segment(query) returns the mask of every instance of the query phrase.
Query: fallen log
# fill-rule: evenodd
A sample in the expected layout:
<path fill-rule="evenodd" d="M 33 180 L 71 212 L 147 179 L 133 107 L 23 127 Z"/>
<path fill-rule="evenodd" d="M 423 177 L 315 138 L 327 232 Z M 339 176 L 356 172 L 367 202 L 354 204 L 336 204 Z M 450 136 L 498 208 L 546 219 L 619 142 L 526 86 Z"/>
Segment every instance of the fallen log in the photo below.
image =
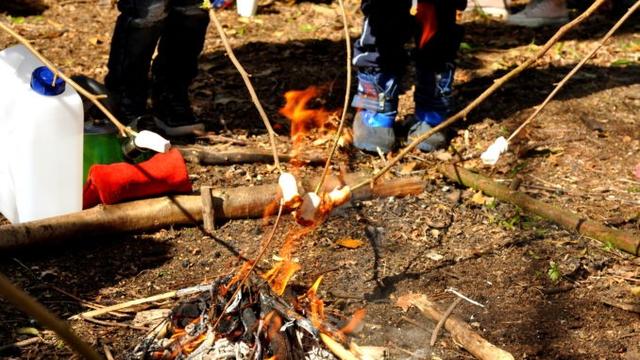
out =
<path fill-rule="evenodd" d="M 0 251 L 4 251 L 39 245 L 53 245 L 72 238 L 82 237 L 87 239 L 110 234 L 147 231 L 175 225 L 198 225 L 203 220 L 201 195 L 181 195 L 134 201 L 115 205 L 102 205 L 79 212 L 20 224 L 0 226 Z M 276 199 L 279 189 L 277 184 L 264 185 L 212 190 L 215 220 L 224 220 L 262 217 L 266 207 Z M 390 180 L 371 187 L 362 188 L 352 193 L 355 200 L 363 200 L 375 197 L 402 196 L 421 193 L 427 182 L 417 177 Z M 333 176 L 325 181 L 324 190 L 331 190 L 342 182 Z M 366 177 L 351 174 L 345 177 L 346 184 L 352 184 Z M 319 178 L 314 178 L 303 182 L 301 188 L 313 189 Z"/>
<path fill-rule="evenodd" d="M 486 194 L 499 200 L 513 204 L 530 213 L 537 215 L 554 222 L 568 230 L 575 231 L 584 236 L 598 240 L 606 244 L 611 244 L 617 248 L 636 256 L 640 255 L 640 238 L 630 233 L 616 229 L 611 228 L 585 217 L 535 199 L 523 193 L 512 190 L 505 186 L 501 185 L 486 177 L 469 171 L 461 167 L 453 165 L 439 166 L 439 171 L 448 178 L 465 186 L 480 190 Z"/>
<path fill-rule="evenodd" d="M 512 354 L 492 344 L 475 332 L 464 320 L 450 313 L 444 323 L 444 327 L 451 335 L 454 341 L 459 344 L 470 353 L 477 358 L 483 360 L 513 360 L 514 358 Z M 425 316 L 438 323 L 444 317 L 443 312 L 438 305 L 432 302 L 424 294 L 409 294 L 400 297 L 396 304 L 406 310 L 409 306 L 414 306 L 420 310 Z"/>
<path fill-rule="evenodd" d="M 186 161 L 203 165 L 226 165 L 256 163 L 273 163 L 273 156 L 271 151 L 256 149 L 229 151 L 220 152 L 201 148 L 187 147 L 189 148 L 179 148 Z M 317 165 L 323 165 L 326 161 L 326 155 L 319 153 L 307 153 L 298 157 L 286 154 L 279 154 L 278 157 L 281 162 L 295 162 L 300 164 Z"/>

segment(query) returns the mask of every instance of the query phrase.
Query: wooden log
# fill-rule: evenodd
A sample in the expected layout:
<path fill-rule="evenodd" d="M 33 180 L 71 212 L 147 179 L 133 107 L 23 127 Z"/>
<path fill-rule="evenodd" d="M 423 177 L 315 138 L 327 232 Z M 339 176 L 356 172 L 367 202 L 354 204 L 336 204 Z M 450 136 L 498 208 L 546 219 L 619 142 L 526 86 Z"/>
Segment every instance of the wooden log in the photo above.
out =
<path fill-rule="evenodd" d="M 49 1 L 41 0 L 14 0 L 10 1 L 0 1 L 0 11 L 6 11 L 12 13 L 27 14 L 35 14 L 40 13 L 45 10 L 49 7 Z"/>
<path fill-rule="evenodd" d="M 197 195 L 181 195 L 134 201 L 115 205 L 102 205 L 79 212 L 20 224 L 0 226 L 0 251 L 4 251 L 32 246 L 56 244 L 74 237 L 88 239 L 110 234 L 147 231 L 174 225 L 198 225 L 202 220 L 202 204 L 201 197 Z M 277 184 L 262 185 L 213 190 L 213 209 L 217 220 L 224 220 L 262 217 L 266 207 L 276 199 L 279 189 Z M 363 200 L 375 197 L 402 196 L 422 193 L 427 181 L 417 177 L 390 180 L 371 187 L 361 188 L 353 193 L 353 199 Z M 341 182 L 332 176 L 325 181 L 324 189 L 331 190 Z M 345 179 L 348 185 L 362 180 L 366 176 L 350 174 Z M 302 182 L 302 188 L 312 189 L 317 182 L 317 178 Z"/>
<path fill-rule="evenodd" d="M 203 165 L 226 165 L 256 163 L 273 163 L 273 155 L 271 151 L 256 149 L 251 149 L 219 152 L 202 148 L 192 147 L 179 148 L 186 161 Z M 326 161 L 326 155 L 319 153 L 307 153 L 297 157 L 286 154 L 278 154 L 280 162 L 296 162 L 300 164 L 317 165 L 323 165 Z"/>
<path fill-rule="evenodd" d="M 463 185 L 483 192 L 502 201 L 511 203 L 530 213 L 537 215 L 554 222 L 568 230 L 575 231 L 584 236 L 598 240 L 606 244 L 611 244 L 617 248 L 636 256 L 640 255 L 640 238 L 630 233 L 616 229 L 611 228 L 583 216 L 540 201 L 520 192 L 511 190 L 482 175 L 473 173 L 461 167 L 453 165 L 439 166 L 439 171 L 450 179 Z"/>
<path fill-rule="evenodd" d="M 512 354 L 492 344 L 478 334 L 463 320 L 455 315 L 451 314 L 446 320 L 444 324 L 445 329 L 450 333 L 454 341 L 459 344 L 476 358 L 484 360 L 513 360 L 514 358 Z M 427 317 L 438 323 L 443 317 L 443 313 L 437 305 L 429 300 L 423 295 L 411 295 L 409 303 L 417 308 Z"/>

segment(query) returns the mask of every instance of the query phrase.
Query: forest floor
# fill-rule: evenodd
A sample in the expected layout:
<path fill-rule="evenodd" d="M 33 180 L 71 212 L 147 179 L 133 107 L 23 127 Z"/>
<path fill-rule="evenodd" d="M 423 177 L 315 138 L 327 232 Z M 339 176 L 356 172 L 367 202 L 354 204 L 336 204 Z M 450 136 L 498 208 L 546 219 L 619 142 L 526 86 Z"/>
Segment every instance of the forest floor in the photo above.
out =
<path fill-rule="evenodd" d="M 629 290 L 640 285 L 640 260 L 504 203 L 451 183 L 438 174 L 435 166 L 460 154 L 465 166 L 507 184 L 520 178 L 520 190 L 538 199 L 640 236 L 640 180 L 633 173 L 640 160 L 640 25 L 637 16 L 624 26 L 561 92 L 515 142 L 495 167 L 484 166 L 478 156 L 497 136 L 510 134 L 538 106 L 558 81 L 599 41 L 619 15 L 600 12 L 571 32 L 534 65 L 504 87 L 450 131 L 451 147 L 435 154 L 413 153 L 394 169 L 393 176 L 420 175 L 429 180 L 426 191 L 420 195 L 359 202 L 331 216 L 326 223 L 304 238 L 295 254 L 303 268 L 291 281 L 308 288 L 321 273 L 325 276 L 319 291 L 328 309 L 348 315 L 363 307 L 367 312 L 363 329 L 356 335 L 358 343 L 389 347 L 391 359 L 418 358 L 450 359 L 473 358 L 444 332 L 432 349 L 428 344 L 434 324 L 414 309 L 405 314 L 395 301 L 407 293 L 423 293 L 447 306 L 455 297 L 444 290 L 452 287 L 483 304 L 483 308 L 463 302 L 454 312 L 492 343 L 512 353 L 517 359 L 640 359 L 640 314 L 607 304 L 640 302 Z M 239 263 L 237 254 L 254 255 L 266 230 L 261 219 L 222 222 L 212 237 L 193 226 L 175 227 L 152 232 L 95 238 L 79 237 L 63 246 L 0 255 L 0 271 L 64 319 L 86 309 L 78 301 L 54 289 L 59 288 L 85 301 L 107 305 L 191 286 L 233 271 Z M 280 114 L 286 91 L 318 86 L 324 90 L 313 103 L 315 108 L 341 109 L 346 79 L 344 35 L 337 2 L 300 1 L 296 4 L 264 0 L 254 18 L 242 19 L 232 9 L 218 12 L 236 54 L 249 73 L 268 114 L 276 125 L 281 152 L 290 152 L 289 121 Z M 48 9 L 37 15 L 3 14 L 4 19 L 68 74 L 82 74 L 104 80 L 112 30 L 118 11 L 92 1 L 54 0 Z M 192 91 L 195 110 L 211 132 L 244 141 L 248 147 L 267 149 L 265 130 L 240 77 L 226 55 L 215 29 L 211 24 Z M 458 64 L 455 99 L 460 108 L 476 97 L 497 78 L 532 55 L 557 29 L 518 29 L 481 16 L 465 14 L 462 20 L 466 33 Z M 36 331 L 44 341 L 0 354 L 9 358 L 40 359 L 69 359 L 71 350 L 19 310 L 0 299 L 0 346 L 29 338 Z M 195 192 L 202 185 L 229 187 L 276 183 L 278 174 L 269 164 L 206 166 L 188 165 Z M 123 358 L 145 333 L 139 330 L 72 321 L 73 330 L 101 351 L 106 344 L 117 358 Z M 384 165 L 384 159 L 352 149 L 341 150 L 335 162 L 354 172 L 371 173 Z M 310 131 L 301 150 L 328 151 L 331 132 Z M 413 115 L 411 68 L 401 96 L 400 119 Z M 357 38 L 362 20 L 357 1 L 347 1 L 351 38 Z M 239 146 L 186 137 L 175 141 L 180 144 L 196 144 L 222 152 Z M 345 237 L 363 241 L 355 250 L 338 245 Z M 276 237 L 280 243 L 283 233 L 296 224 L 287 216 Z M 15 42 L 0 33 L 0 50 Z M 321 168 L 303 167 L 300 174 L 317 174 Z M 268 266 L 271 254 L 260 265 Z"/>

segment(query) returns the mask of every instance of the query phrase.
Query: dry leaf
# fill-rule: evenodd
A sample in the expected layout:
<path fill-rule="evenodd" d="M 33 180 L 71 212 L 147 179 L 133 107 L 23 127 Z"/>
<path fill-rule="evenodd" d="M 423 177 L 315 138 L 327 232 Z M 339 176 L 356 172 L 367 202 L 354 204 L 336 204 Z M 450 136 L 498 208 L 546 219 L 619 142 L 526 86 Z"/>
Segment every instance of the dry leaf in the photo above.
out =
<path fill-rule="evenodd" d="M 410 163 L 405 163 L 402 167 L 400 173 L 403 175 L 407 175 L 409 174 L 416 168 L 417 164 L 416 162 L 408 162 Z"/>
<path fill-rule="evenodd" d="M 484 205 L 486 202 L 486 198 L 481 191 L 479 191 L 475 193 L 471 199 L 472 202 L 479 205 Z"/>
<path fill-rule="evenodd" d="M 640 180 L 640 163 L 638 164 L 637 164 L 635 168 L 634 174 L 638 180 L 639 178 Z"/>
<path fill-rule="evenodd" d="M 631 288 L 631 293 L 636 296 L 639 297 L 640 297 L 640 286 L 636 287 Z"/>
<path fill-rule="evenodd" d="M 414 293 L 409 293 L 398 298 L 395 305 L 401 308 L 406 312 L 416 301 L 423 301 L 427 300 L 426 295 L 422 294 Z"/>
<path fill-rule="evenodd" d="M 350 249 L 355 249 L 359 248 L 365 244 L 363 241 L 357 239 L 349 238 L 345 238 L 337 241 L 336 242 L 337 245 Z"/>

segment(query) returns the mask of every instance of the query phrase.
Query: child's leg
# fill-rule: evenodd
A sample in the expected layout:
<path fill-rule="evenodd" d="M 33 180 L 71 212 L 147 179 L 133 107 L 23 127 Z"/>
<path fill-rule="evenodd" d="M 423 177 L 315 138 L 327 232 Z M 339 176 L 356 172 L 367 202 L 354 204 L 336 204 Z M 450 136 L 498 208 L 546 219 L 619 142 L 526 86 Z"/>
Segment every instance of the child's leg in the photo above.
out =
<path fill-rule="evenodd" d="M 169 0 L 120 0 L 117 5 L 121 13 L 117 19 L 112 39 L 108 64 L 108 73 L 105 79 L 105 84 L 119 106 L 120 113 L 118 115 L 122 121 L 128 122 L 145 113 L 148 89 L 148 77 L 151 59 L 166 19 Z"/>
<path fill-rule="evenodd" d="M 423 12 L 432 12 L 431 14 L 419 13 L 417 18 L 419 19 L 416 40 L 416 72 L 417 78 L 414 99 L 416 107 L 416 122 L 412 127 L 409 134 L 410 138 L 418 136 L 444 121 L 452 109 L 452 100 L 451 96 L 457 52 L 462 40 L 463 30 L 461 26 L 456 23 L 456 13 L 457 7 L 449 2 L 422 3 L 419 9 Z M 431 151 L 446 144 L 444 134 L 437 133 L 422 143 L 419 147 L 422 151 Z"/>
<path fill-rule="evenodd" d="M 362 150 L 373 151 L 379 149 L 384 152 L 390 152 L 395 142 L 393 126 L 397 114 L 398 98 L 398 82 L 404 71 L 408 58 L 404 45 L 411 35 L 411 23 L 412 19 L 410 13 L 411 0 L 363 0 L 361 6 L 365 19 L 361 37 L 355 42 L 353 64 L 358 68 L 358 91 L 353 101 L 352 106 L 359 109 L 354 120 L 354 145 Z"/>
<path fill-rule="evenodd" d="M 153 78 L 152 95 L 154 113 L 160 121 L 159 125 L 163 128 L 168 135 L 179 135 L 192 132 L 197 129 L 205 130 L 203 124 L 199 123 L 192 112 L 188 95 L 188 90 L 191 83 L 198 71 L 198 58 L 203 48 L 209 17 L 208 11 L 201 8 L 202 0 L 174 0 L 171 5 L 165 28 L 164 27 L 158 48 L 158 54 L 153 64 L 152 71 Z"/>

